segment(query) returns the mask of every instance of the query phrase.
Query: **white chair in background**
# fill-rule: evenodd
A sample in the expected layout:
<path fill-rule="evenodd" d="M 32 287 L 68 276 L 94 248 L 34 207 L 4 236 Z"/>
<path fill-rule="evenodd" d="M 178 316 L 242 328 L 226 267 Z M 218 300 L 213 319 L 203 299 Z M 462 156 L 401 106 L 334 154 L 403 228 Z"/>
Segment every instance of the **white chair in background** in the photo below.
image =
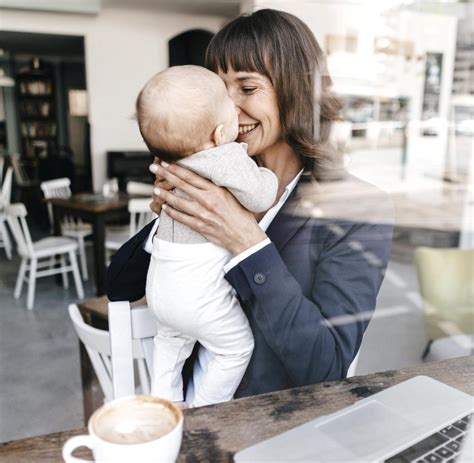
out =
<path fill-rule="evenodd" d="M 16 242 L 18 252 L 22 259 L 14 292 L 15 300 L 20 297 L 24 280 L 28 280 L 27 309 L 33 310 L 36 279 L 42 277 L 62 273 L 63 287 L 68 288 L 68 272 L 72 272 L 77 292 L 78 298 L 83 299 L 84 293 L 76 257 L 78 245 L 74 240 L 66 237 L 47 237 L 33 243 L 26 219 L 27 211 L 22 202 L 6 206 L 7 219 Z M 51 267 L 51 260 L 59 256 L 60 267 Z M 68 266 L 66 262 L 66 256 L 70 257 Z"/>
<path fill-rule="evenodd" d="M 143 339 L 138 338 L 132 340 L 131 335 L 125 340 L 125 344 L 130 348 L 129 352 L 130 356 L 125 360 L 116 342 L 113 349 L 111 346 L 112 336 L 108 331 L 99 329 L 86 324 L 76 304 L 70 304 L 68 311 L 80 341 L 84 344 L 103 392 L 105 403 L 124 395 L 131 395 L 138 393 L 150 395 L 150 364 L 146 357 L 145 347 L 152 341 L 147 341 L 147 336 Z M 132 309 L 132 317 L 128 306 L 128 327 L 130 331 L 131 317 L 135 320 L 135 326 L 142 326 L 145 322 L 150 326 L 151 316 L 146 307 Z M 136 362 L 139 384 L 136 389 L 134 381 L 135 375 L 134 362 Z M 125 370 L 120 364 L 125 361 L 125 365 L 130 365 L 130 369 Z M 121 327 L 121 311 L 119 315 L 118 327 Z M 117 328 L 117 324 L 114 316 L 112 316 L 114 327 Z M 117 330 L 114 331 L 115 341 L 117 338 Z M 143 334 L 148 335 L 148 331 L 143 330 Z M 125 386 L 127 394 L 122 394 Z"/>
<path fill-rule="evenodd" d="M 131 207 L 135 209 L 137 213 L 144 212 L 152 214 L 148 206 L 149 206 L 154 186 L 146 183 L 141 182 L 129 181 L 126 186 L 127 194 L 130 195 L 143 196 L 143 198 L 134 198 L 133 201 L 137 201 Z M 132 217 L 128 225 L 108 225 L 106 231 L 106 236 L 108 236 L 110 241 L 110 250 L 113 251 L 117 250 L 119 246 L 117 248 L 118 243 L 124 244 L 123 243 L 128 240 L 130 232 L 130 227 L 134 227 Z M 145 204 L 147 200 L 147 204 Z"/>
<path fill-rule="evenodd" d="M 12 167 L 9 167 L 3 179 L 1 192 L 0 193 L 0 247 L 4 248 L 8 259 L 11 260 L 12 258 L 12 247 L 6 224 L 7 219 L 4 208 L 9 205 L 11 200 L 12 178 L 13 171 Z M 1 175 L 1 169 L 0 172 Z"/>
<path fill-rule="evenodd" d="M 14 154 L 10 156 L 10 162 L 13 169 L 16 184 L 19 189 L 31 188 L 32 187 L 37 187 L 38 183 L 35 179 L 31 179 L 24 167 L 24 164 L 19 154 Z"/>
<path fill-rule="evenodd" d="M 82 276 L 85 282 L 88 280 L 88 274 L 86 253 L 85 244 L 85 238 L 93 234 L 92 226 L 90 224 L 82 222 L 82 220 L 68 216 L 64 216 L 61 226 L 63 235 L 72 238 L 76 240 L 78 244 L 78 251 L 80 259 Z M 61 178 L 42 182 L 40 186 L 46 199 L 55 198 L 69 198 L 72 194 L 70 187 L 70 182 L 69 178 Z M 52 205 L 48 202 L 48 213 L 51 226 L 53 223 L 53 218 Z"/>
<path fill-rule="evenodd" d="M 154 186 L 154 185 L 141 182 L 129 181 L 126 186 L 127 192 L 128 194 L 133 195 L 140 195 L 145 196 L 149 198 L 149 201 L 151 201 L 151 197 L 153 192 Z"/>
<path fill-rule="evenodd" d="M 3 182 L 3 171 L 5 163 L 5 159 L 4 156 L 0 156 L 0 188 Z"/>
<path fill-rule="evenodd" d="M 133 236 L 153 219 L 156 216 L 150 208 L 150 198 L 139 198 L 135 199 L 130 199 L 128 203 L 128 209 L 130 216 L 130 220 L 128 228 L 124 229 L 108 229 L 106 233 L 105 248 L 107 253 L 109 254 L 118 250 L 127 240 Z"/>
<path fill-rule="evenodd" d="M 4 207 L 11 203 L 12 182 L 13 168 L 9 166 L 2 181 L 2 184 L 0 196 L 0 204 Z"/>

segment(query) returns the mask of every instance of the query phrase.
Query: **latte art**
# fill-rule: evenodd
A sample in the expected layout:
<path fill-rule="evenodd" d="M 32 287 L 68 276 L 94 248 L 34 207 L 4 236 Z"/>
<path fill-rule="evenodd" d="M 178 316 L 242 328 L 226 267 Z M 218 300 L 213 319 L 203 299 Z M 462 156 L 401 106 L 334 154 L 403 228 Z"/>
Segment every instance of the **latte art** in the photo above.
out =
<path fill-rule="evenodd" d="M 108 442 L 128 445 L 146 443 L 160 438 L 172 431 L 177 424 L 178 420 L 173 411 L 164 404 L 154 401 L 148 401 L 142 397 L 122 403 L 119 407 L 115 407 L 108 409 L 105 407 L 102 413 L 98 414 L 95 419 L 93 424 L 94 430 L 98 437 Z"/>

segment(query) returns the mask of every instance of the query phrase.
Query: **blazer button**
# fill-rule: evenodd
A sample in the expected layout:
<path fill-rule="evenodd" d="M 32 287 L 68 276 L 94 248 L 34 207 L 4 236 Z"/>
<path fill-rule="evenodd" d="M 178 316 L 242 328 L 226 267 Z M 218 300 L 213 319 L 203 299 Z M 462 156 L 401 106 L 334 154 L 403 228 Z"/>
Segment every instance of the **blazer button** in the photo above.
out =
<path fill-rule="evenodd" d="M 263 273 L 259 272 L 255 274 L 253 278 L 255 283 L 260 285 L 264 284 L 266 280 L 266 277 Z"/>

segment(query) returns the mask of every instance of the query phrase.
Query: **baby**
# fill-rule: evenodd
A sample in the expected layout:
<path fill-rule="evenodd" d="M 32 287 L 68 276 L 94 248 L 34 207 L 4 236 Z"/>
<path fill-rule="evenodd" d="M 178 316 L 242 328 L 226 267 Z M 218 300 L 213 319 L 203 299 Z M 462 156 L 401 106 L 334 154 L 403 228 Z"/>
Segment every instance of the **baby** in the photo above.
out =
<path fill-rule="evenodd" d="M 216 246 L 194 230 L 172 219 L 162 210 L 158 230 L 153 242 L 153 250 L 146 285 L 147 302 L 158 322 L 158 332 L 154 339 L 152 394 L 177 402 L 183 401 L 182 368 L 197 341 L 208 350 L 210 359 L 200 384 L 195 385 L 194 401 L 189 406 L 200 406 L 231 400 L 238 387 L 252 355 L 254 343 L 248 321 L 241 308 L 232 288 L 224 278 L 224 266 L 233 257 L 226 249 Z M 238 116 L 233 102 L 228 95 L 224 83 L 215 73 L 198 66 L 179 66 L 170 68 L 154 76 L 144 87 L 137 98 L 137 117 L 141 134 L 151 152 L 166 162 L 175 162 L 228 189 L 245 208 L 254 212 L 261 212 L 270 208 L 275 200 L 278 182 L 276 177 L 270 170 L 258 167 L 247 154 L 246 146 L 235 142 L 238 135 Z M 190 199 L 184 192 L 176 189 L 173 194 Z"/>

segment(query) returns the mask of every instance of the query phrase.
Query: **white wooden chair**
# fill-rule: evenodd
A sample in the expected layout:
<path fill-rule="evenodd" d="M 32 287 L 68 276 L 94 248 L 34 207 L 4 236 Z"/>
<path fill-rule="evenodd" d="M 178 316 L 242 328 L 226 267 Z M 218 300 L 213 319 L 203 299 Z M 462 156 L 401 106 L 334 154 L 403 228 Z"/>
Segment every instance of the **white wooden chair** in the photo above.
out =
<path fill-rule="evenodd" d="M 7 218 L 3 208 L 10 204 L 11 198 L 12 178 L 13 170 L 11 166 L 7 170 L 2 182 L 2 188 L 0 194 L 0 247 L 4 247 L 7 258 L 10 260 L 12 259 L 12 247 L 6 224 Z M 2 173 L 0 169 L 0 175 Z"/>
<path fill-rule="evenodd" d="M 68 288 L 68 280 L 67 273 L 72 271 L 79 300 L 85 297 L 76 257 L 77 243 L 72 239 L 65 237 L 47 237 L 33 243 L 26 220 L 27 212 L 25 206 L 21 203 L 6 206 L 6 213 L 9 224 L 16 242 L 18 252 L 22 259 L 14 292 L 15 299 L 20 298 L 23 283 L 27 278 L 28 282 L 27 309 L 33 310 L 36 279 L 42 277 L 62 273 L 63 287 Z M 55 256 L 59 256 L 60 267 L 55 267 L 50 264 Z M 66 256 L 70 257 L 68 266 L 66 262 Z M 25 277 L 28 271 L 28 278 Z"/>
<path fill-rule="evenodd" d="M 85 238 L 93 234 L 93 232 L 91 224 L 85 223 L 80 220 L 69 216 L 65 216 L 61 225 L 62 233 L 65 236 L 70 237 L 76 240 L 78 244 L 78 251 L 80 259 L 82 276 L 85 282 L 88 280 L 88 274 L 86 253 L 85 244 Z M 46 199 L 55 198 L 69 198 L 72 193 L 70 187 L 70 180 L 67 178 L 61 178 L 42 182 L 40 186 Z M 53 216 L 52 205 L 48 202 L 48 212 L 50 224 L 53 224 Z"/>
<path fill-rule="evenodd" d="M 151 360 L 147 358 L 147 351 L 152 351 L 152 339 L 149 335 L 150 325 L 152 328 L 154 320 L 146 307 L 138 307 L 131 310 L 129 306 L 127 312 L 113 309 L 112 322 L 114 329 L 114 338 L 108 331 L 95 328 L 85 323 L 76 304 L 70 304 L 68 311 L 78 336 L 85 347 L 95 371 L 103 392 L 105 401 L 107 402 L 116 398 L 137 393 L 150 395 L 150 382 Z M 131 322 L 135 327 L 134 333 L 140 331 L 139 327 L 148 326 L 141 330 L 142 338 L 131 339 Z M 125 343 L 117 343 L 117 337 L 122 337 L 127 328 L 130 334 L 126 339 Z M 136 388 L 134 381 L 135 377 L 134 364 L 136 365 L 139 383 Z M 125 349 L 129 357 L 124 356 Z M 111 347 L 112 338 L 114 343 Z"/>
<path fill-rule="evenodd" d="M 151 201 L 150 198 L 137 198 L 135 199 L 130 199 L 128 203 L 128 209 L 130 216 L 130 221 L 127 229 L 108 229 L 106 233 L 105 248 L 107 253 L 110 254 L 116 251 L 127 241 L 152 220 L 155 216 L 149 205 Z"/>
<path fill-rule="evenodd" d="M 127 188 L 127 193 L 131 195 L 140 195 L 148 197 L 151 199 L 152 193 L 153 193 L 154 185 L 142 182 L 130 181 L 127 183 L 126 190 Z"/>
<path fill-rule="evenodd" d="M 11 203 L 12 180 L 13 170 L 12 166 L 8 168 L 2 181 L 1 191 L 0 196 L 0 204 L 4 207 Z"/>
<path fill-rule="evenodd" d="M 19 154 L 14 154 L 10 156 L 11 165 L 13 168 L 14 176 L 17 187 L 24 188 L 37 187 L 38 184 L 36 180 L 30 178 L 27 172 L 24 167 L 24 163 L 23 163 Z"/>
<path fill-rule="evenodd" d="M 112 365 L 113 399 L 133 394 L 135 390 L 135 381 L 133 361 L 136 356 L 137 343 L 143 354 L 144 362 L 138 364 L 138 376 L 145 394 L 150 394 L 151 386 L 151 376 L 153 361 L 153 338 L 157 332 L 157 324 L 153 315 L 149 310 L 147 306 L 131 307 L 128 301 L 109 302 L 108 311 Z M 142 386 L 146 384 L 146 388 Z"/>

